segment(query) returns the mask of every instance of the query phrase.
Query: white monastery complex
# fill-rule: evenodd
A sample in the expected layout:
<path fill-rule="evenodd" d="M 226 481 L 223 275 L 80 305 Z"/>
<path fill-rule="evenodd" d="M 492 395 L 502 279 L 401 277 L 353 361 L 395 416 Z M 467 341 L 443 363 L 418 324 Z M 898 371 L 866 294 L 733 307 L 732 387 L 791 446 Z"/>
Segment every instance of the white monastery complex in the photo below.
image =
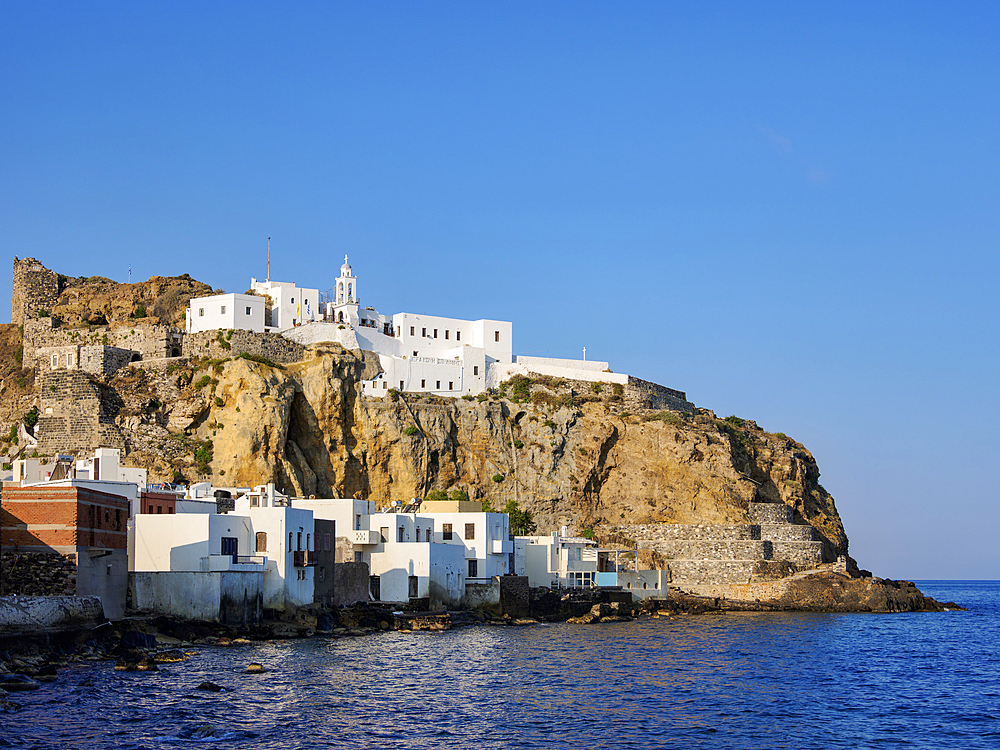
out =
<path fill-rule="evenodd" d="M 445 397 L 476 395 L 517 373 L 538 373 L 579 380 L 626 384 L 629 376 L 610 372 L 607 362 L 513 356 L 512 322 L 487 319 L 467 320 L 404 312 L 386 316 L 360 303 L 358 279 L 346 258 L 332 289 L 327 293 L 285 282 L 251 280 L 250 293 L 214 295 L 192 299 L 186 312 L 186 333 L 230 329 L 278 333 L 301 344 L 336 342 L 349 349 L 369 351 L 378 355 L 382 371 L 376 378 L 363 384 L 363 392 L 369 397 L 383 397 L 391 388 L 406 392 L 426 392 Z"/>

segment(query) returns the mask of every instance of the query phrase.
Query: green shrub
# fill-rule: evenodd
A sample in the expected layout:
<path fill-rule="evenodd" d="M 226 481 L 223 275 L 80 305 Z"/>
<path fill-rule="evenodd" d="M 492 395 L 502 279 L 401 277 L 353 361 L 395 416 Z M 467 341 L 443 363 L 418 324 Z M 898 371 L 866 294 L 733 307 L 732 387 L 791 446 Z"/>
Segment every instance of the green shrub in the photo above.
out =
<path fill-rule="evenodd" d="M 418 433 L 418 428 L 412 425 L 410 425 L 404 430 L 404 434 L 408 436 L 412 436 Z"/>
<path fill-rule="evenodd" d="M 30 429 L 34 428 L 38 421 L 39 411 L 37 406 L 33 406 L 23 417 L 23 421 L 26 427 Z"/>
<path fill-rule="evenodd" d="M 194 384 L 196 388 L 201 389 L 209 385 L 212 381 L 212 377 L 207 374 L 203 376 Z"/>
<path fill-rule="evenodd" d="M 542 423 L 547 427 L 554 430 L 556 429 L 556 423 L 553 422 L 555 421 L 550 420 L 546 420 Z"/>
<path fill-rule="evenodd" d="M 462 396 L 462 400 L 470 401 L 474 400 L 474 397 L 470 394 L 466 394 Z"/>
<path fill-rule="evenodd" d="M 23 345 L 19 345 L 15 350 L 14 355 L 14 360 L 18 365 L 22 364 L 23 358 Z"/>
<path fill-rule="evenodd" d="M 448 501 L 448 495 L 446 491 L 442 490 L 434 490 L 429 492 L 428 492 L 424 499 L 424 500 L 429 502 L 442 501 Z"/>
<path fill-rule="evenodd" d="M 509 524 L 510 532 L 516 536 L 532 535 L 537 529 L 536 523 L 534 522 L 532 513 L 528 511 L 522 511 L 516 501 L 511 500 L 507 503 L 502 512 L 506 513 L 509 517 Z"/>
<path fill-rule="evenodd" d="M 600 383 L 594 382 L 591 385 L 591 389 L 593 393 L 598 394 L 602 393 L 602 387 Z"/>
<path fill-rule="evenodd" d="M 620 383 L 616 383 L 612 385 L 614 395 L 620 397 L 623 395 L 624 390 L 624 386 Z"/>
<path fill-rule="evenodd" d="M 217 396 L 216 398 L 215 396 L 214 402 L 217 407 L 221 407 L 225 404 L 222 398 Z"/>
<path fill-rule="evenodd" d="M 734 415 L 730 415 L 724 419 L 724 421 L 734 427 L 741 428 L 744 426 L 744 421 L 738 417 Z"/>
<path fill-rule="evenodd" d="M 16 444 L 18 443 L 17 430 L 17 424 L 12 424 L 7 438 L 7 442 L 11 443 Z"/>
<path fill-rule="evenodd" d="M 213 456 L 213 444 L 211 440 L 205 440 L 194 452 L 195 461 L 200 472 L 204 474 L 208 472 Z"/>
<path fill-rule="evenodd" d="M 508 385 L 511 395 L 511 400 L 518 403 L 528 400 L 531 395 L 530 388 L 532 381 L 530 378 L 518 374 L 511 377 L 506 383 Z"/>
<path fill-rule="evenodd" d="M 143 318 L 147 317 L 147 313 L 146 309 L 144 305 L 140 303 L 135 308 L 132 314 L 131 318 Z"/>
<path fill-rule="evenodd" d="M 505 478 L 503 474 L 499 474 L 499 473 L 492 476 L 492 481 L 498 483 L 502 482 Z"/>
<path fill-rule="evenodd" d="M 26 388 L 27 384 L 27 379 L 23 376 L 21 376 L 16 379 L 17 384 L 21 389 Z"/>
<path fill-rule="evenodd" d="M 646 421 L 662 421 L 665 423 L 675 426 L 679 426 L 684 424 L 684 420 L 677 414 L 668 410 L 664 410 L 652 415 L 646 416 Z"/>
<path fill-rule="evenodd" d="M 524 443 L 520 440 L 519 439 L 514 441 L 514 444 L 515 448 L 519 449 L 523 448 Z"/>
<path fill-rule="evenodd" d="M 586 447 L 582 446 L 581 445 L 578 449 L 580 453 L 580 454 L 585 456 L 588 455 L 588 451 Z"/>
<path fill-rule="evenodd" d="M 482 393 L 477 396 L 477 401 L 481 403 L 487 401 L 488 397 L 486 393 Z"/>
<path fill-rule="evenodd" d="M 593 539 L 594 535 L 592 527 L 586 527 L 582 532 L 582 537 L 589 539 Z"/>
<path fill-rule="evenodd" d="M 468 494 L 466 491 L 459 488 L 456 488 L 451 491 L 450 498 L 454 502 L 466 502 L 470 499 Z"/>
<path fill-rule="evenodd" d="M 50 312 L 46 309 L 40 307 L 37 311 L 37 317 L 42 318 L 50 317 Z"/>

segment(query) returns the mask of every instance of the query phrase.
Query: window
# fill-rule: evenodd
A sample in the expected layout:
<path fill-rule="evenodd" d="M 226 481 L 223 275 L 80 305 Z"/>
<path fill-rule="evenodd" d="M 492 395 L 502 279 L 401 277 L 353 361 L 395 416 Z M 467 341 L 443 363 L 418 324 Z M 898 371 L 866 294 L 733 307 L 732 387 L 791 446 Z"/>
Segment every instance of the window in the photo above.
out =
<path fill-rule="evenodd" d="M 157 509 L 157 514 L 162 514 L 163 510 L 163 506 L 159 506 L 158 504 Z"/>
<path fill-rule="evenodd" d="M 355 551 L 354 554 L 354 562 L 358 563 L 363 562 L 363 553 L 359 551 Z"/>
<path fill-rule="evenodd" d="M 433 338 L 438 338 L 438 329 L 433 329 Z"/>
<path fill-rule="evenodd" d="M 267 532 L 257 532 L 255 535 L 256 540 L 256 544 L 255 548 L 256 552 L 267 552 Z"/>
<path fill-rule="evenodd" d="M 288 536 L 288 547 L 287 551 L 292 551 L 293 547 L 292 548 L 293 540 L 293 533 L 289 531 Z"/>
<path fill-rule="evenodd" d="M 447 341 L 449 338 L 449 332 L 446 328 L 444 337 Z"/>
<path fill-rule="evenodd" d="M 295 303 L 295 299 L 293 298 L 291 298 L 290 301 L 291 304 L 293 304 Z"/>
<path fill-rule="evenodd" d="M 415 532 L 416 542 L 420 542 L 421 541 L 420 534 L 420 528 L 416 526 Z"/>
<path fill-rule="evenodd" d="M 474 559 L 470 559 L 468 562 L 468 577 L 473 578 L 478 577 L 478 560 Z"/>
<path fill-rule="evenodd" d="M 500 333 L 499 331 L 495 331 L 495 341 L 498 342 L 500 341 Z"/>
<path fill-rule="evenodd" d="M 69 367 L 73 366 L 74 362 L 74 355 L 72 354 L 67 354 L 65 358 L 65 362 L 67 367 Z"/>
<path fill-rule="evenodd" d="M 442 539 L 446 541 L 452 540 L 453 536 L 453 528 L 452 524 L 442 524 Z"/>
<path fill-rule="evenodd" d="M 415 328 L 416 327 L 412 326 L 410 328 L 410 334 L 411 336 L 415 335 Z"/>
<path fill-rule="evenodd" d="M 174 508 L 168 506 L 167 510 L 168 514 L 173 514 L 174 512 Z"/>
<path fill-rule="evenodd" d="M 441 388 L 441 381 L 437 380 L 439 381 L 436 381 L 436 390 L 440 390 Z"/>
<path fill-rule="evenodd" d="M 199 317 L 203 317 L 204 315 L 204 308 L 199 308 Z"/>
<path fill-rule="evenodd" d="M 397 529 L 397 542 L 404 542 L 404 527 L 400 525 Z"/>
<path fill-rule="evenodd" d="M 426 328 L 422 328 L 422 337 L 426 337 L 427 335 L 427 330 Z"/>
<path fill-rule="evenodd" d="M 382 384 L 382 388 L 383 390 L 387 390 L 387 381 L 383 381 Z"/>
<path fill-rule="evenodd" d="M 418 351 L 413 351 L 413 357 L 417 357 L 418 355 Z"/>
<path fill-rule="evenodd" d="M 456 340 L 460 340 L 460 331 L 456 331 Z"/>
<path fill-rule="evenodd" d="M 474 366 L 474 375 L 477 376 L 479 375 L 479 368 L 478 366 Z"/>
<path fill-rule="evenodd" d="M 226 306 L 222 304 L 220 312 L 221 314 L 225 314 L 226 312 Z"/>
<path fill-rule="evenodd" d="M 404 390 L 404 381 L 402 380 L 400 381 L 399 382 L 399 390 L 402 391 Z"/>
<path fill-rule="evenodd" d="M 475 523 L 465 523 L 465 534 L 464 538 L 467 540 L 475 540 Z"/>
<path fill-rule="evenodd" d="M 311 534 L 307 533 L 306 536 L 306 544 L 304 549 L 308 551 L 312 549 L 310 543 L 310 538 Z"/>
<path fill-rule="evenodd" d="M 453 381 L 449 381 L 448 388 L 448 390 L 454 390 L 453 383 Z"/>
<path fill-rule="evenodd" d="M 387 542 L 388 531 L 388 527 L 380 527 L 380 541 L 383 543 Z"/>
<path fill-rule="evenodd" d="M 360 530 L 361 528 L 361 514 L 356 514 L 355 519 L 355 530 Z"/>
<path fill-rule="evenodd" d="M 251 315 L 251 307 L 247 306 L 249 307 L 244 308 L 246 309 L 246 315 L 249 316 Z"/>
<path fill-rule="evenodd" d="M 296 543 L 297 541 L 296 551 L 303 551 L 302 542 L 302 531 L 297 532 L 297 536 Z"/>
<path fill-rule="evenodd" d="M 424 388 L 425 386 L 425 382 L 426 382 L 423 378 L 421 381 L 421 388 Z"/>
<path fill-rule="evenodd" d="M 52 355 L 51 360 L 51 368 L 55 369 L 56 368 L 58 367 L 58 355 Z"/>

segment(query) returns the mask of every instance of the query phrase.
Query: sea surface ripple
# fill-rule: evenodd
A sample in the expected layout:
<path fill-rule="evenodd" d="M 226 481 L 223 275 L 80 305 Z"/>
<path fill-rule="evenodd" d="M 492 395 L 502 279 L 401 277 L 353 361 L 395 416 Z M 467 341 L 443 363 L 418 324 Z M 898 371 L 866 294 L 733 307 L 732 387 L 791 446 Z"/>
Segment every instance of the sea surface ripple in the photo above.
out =
<path fill-rule="evenodd" d="M 111 663 L 88 663 L 61 670 L 59 680 L 33 693 L 7 696 L 23 705 L 22 711 L 0 715 L 0 748 L 244 748 L 286 750 L 312 748 L 730 748 L 1000 748 L 1000 582 L 937 582 L 917 582 L 924 594 L 966 605 L 969 612 L 894 614 L 745 613 L 681 617 L 589 626 L 556 624 L 520 628 L 476 627 L 432 634 L 389 633 L 356 639 L 313 639 L 230 648 L 203 648 L 188 662 L 166 665 L 160 673 L 117 673 Z M 241 670 L 255 660 L 274 670 L 264 675 L 244 675 Z M 195 690 L 206 679 L 228 688 L 221 694 Z"/>

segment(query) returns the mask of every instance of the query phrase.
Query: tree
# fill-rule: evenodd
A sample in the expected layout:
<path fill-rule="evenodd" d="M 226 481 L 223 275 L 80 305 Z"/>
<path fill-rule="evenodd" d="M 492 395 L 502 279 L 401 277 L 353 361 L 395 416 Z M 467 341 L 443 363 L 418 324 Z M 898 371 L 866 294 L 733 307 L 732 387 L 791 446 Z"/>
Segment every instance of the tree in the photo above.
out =
<path fill-rule="evenodd" d="M 450 499 L 454 502 L 466 502 L 470 500 L 469 496 L 467 492 L 458 488 L 456 488 L 451 491 Z"/>
<path fill-rule="evenodd" d="M 510 532 L 516 536 L 525 536 L 533 534 L 537 530 L 537 526 L 533 519 L 533 514 L 528 511 L 522 511 L 516 501 L 510 500 L 506 505 L 502 511 L 509 516 Z"/>
<path fill-rule="evenodd" d="M 429 492 L 428 492 L 424 499 L 424 500 L 428 502 L 445 501 L 449 500 L 446 491 L 442 490 L 434 490 Z"/>

